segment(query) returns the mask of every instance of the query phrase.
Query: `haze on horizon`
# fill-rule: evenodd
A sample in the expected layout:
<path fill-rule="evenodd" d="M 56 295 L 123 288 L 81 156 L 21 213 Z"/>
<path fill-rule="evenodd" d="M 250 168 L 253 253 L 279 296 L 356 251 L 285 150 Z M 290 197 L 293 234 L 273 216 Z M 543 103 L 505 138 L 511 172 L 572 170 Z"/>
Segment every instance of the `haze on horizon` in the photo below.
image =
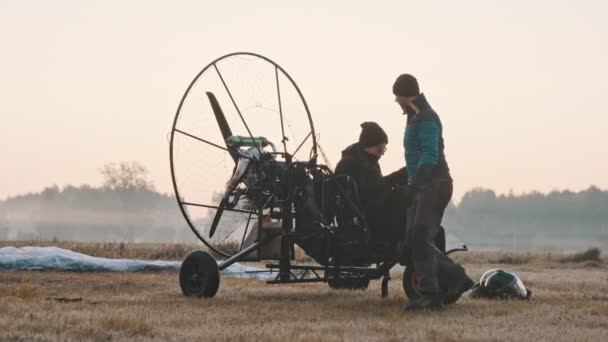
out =
<path fill-rule="evenodd" d="M 455 182 L 455 200 L 474 187 L 488 187 L 500 193 L 561 189 L 581 190 L 593 185 L 608 189 L 607 95 L 608 67 L 608 4 L 600 0 L 572 1 L 389 1 L 363 5 L 349 1 L 288 3 L 280 1 L 255 2 L 145 1 L 0 1 L 0 6 L 0 95 L 0 154 L 2 158 L 0 200 L 22 193 L 39 191 L 52 184 L 101 184 L 100 168 L 106 163 L 135 160 L 147 166 L 158 191 L 172 193 L 167 138 L 179 100 L 192 78 L 212 59 L 234 51 L 253 51 L 269 57 L 286 69 L 303 90 L 326 153 L 335 164 L 342 149 L 358 138 L 360 122 L 372 120 L 382 125 L 389 135 L 389 149 L 381 162 L 384 173 L 404 165 L 402 141 L 404 121 L 390 90 L 396 76 L 405 72 L 414 74 L 443 121 L 447 156 Z"/>

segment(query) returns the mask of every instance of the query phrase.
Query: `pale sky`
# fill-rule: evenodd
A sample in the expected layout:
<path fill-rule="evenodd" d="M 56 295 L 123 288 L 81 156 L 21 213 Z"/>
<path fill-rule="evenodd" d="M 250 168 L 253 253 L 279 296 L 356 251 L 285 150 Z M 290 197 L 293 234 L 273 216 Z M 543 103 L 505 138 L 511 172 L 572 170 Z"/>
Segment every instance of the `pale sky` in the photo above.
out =
<path fill-rule="evenodd" d="M 604 1 L 371 1 L 210 1 L 0 1 L 0 166 L 0 199 L 26 192 L 39 191 L 50 184 L 101 184 L 99 170 L 105 163 L 135 160 L 147 166 L 158 191 L 172 193 L 167 138 L 180 98 L 193 77 L 210 61 L 228 52 L 251 51 L 270 57 L 290 73 L 304 93 L 329 158 L 336 164 L 342 149 L 357 139 L 362 121 L 375 120 L 384 127 L 389 136 L 389 150 L 381 162 L 385 174 L 404 165 L 402 138 L 405 121 L 391 94 L 392 81 L 401 73 L 413 73 L 443 122 L 447 157 L 455 182 L 455 201 L 474 186 L 495 189 L 498 193 L 561 189 L 583 190 L 593 184 L 608 189 L 608 110 L 608 4 Z"/>

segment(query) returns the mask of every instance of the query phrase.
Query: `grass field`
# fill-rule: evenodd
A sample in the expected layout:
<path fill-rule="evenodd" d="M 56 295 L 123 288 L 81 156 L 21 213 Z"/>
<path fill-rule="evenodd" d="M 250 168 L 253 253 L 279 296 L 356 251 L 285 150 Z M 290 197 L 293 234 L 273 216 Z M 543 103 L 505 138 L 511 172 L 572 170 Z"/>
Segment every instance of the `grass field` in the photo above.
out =
<path fill-rule="evenodd" d="M 400 277 L 403 268 L 394 267 L 388 298 L 380 298 L 379 281 L 374 281 L 366 292 L 338 291 L 329 289 L 326 284 L 268 285 L 259 281 L 223 277 L 219 292 L 214 299 L 195 299 L 182 297 L 176 274 L 124 273 L 81 273 L 46 271 L 32 271 L 0 272 L 0 340 L 264 340 L 290 341 L 349 340 L 506 341 L 603 341 L 608 334 L 608 262 L 594 252 L 571 255 L 549 254 L 479 253 L 467 252 L 456 256 L 472 277 L 477 278 L 487 269 L 499 267 L 516 272 L 533 292 L 532 301 L 500 302 L 470 299 L 466 296 L 443 312 L 404 312 L 406 301 L 401 285 Z M 99 256 L 145 258 L 152 255 L 164 256 L 168 259 L 181 259 L 193 246 L 149 245 L 122 245 L 122 256 L 118 255 L 119 245 L 63 243 L 1 242 L 0 246 L 13 245 L 55 245 Z M 50 299 L 54 297 L 77 299 L 73 302 Z"/>

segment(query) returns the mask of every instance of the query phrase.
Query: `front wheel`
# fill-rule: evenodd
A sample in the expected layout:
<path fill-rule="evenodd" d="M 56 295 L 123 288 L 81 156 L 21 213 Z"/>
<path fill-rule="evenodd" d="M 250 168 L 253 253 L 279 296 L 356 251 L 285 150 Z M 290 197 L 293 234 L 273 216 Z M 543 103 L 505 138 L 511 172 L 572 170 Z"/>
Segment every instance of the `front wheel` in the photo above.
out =
<path fill-rule="evenodd" d="M 197 250 L 192 252 L 184 259 L 179 272 L 179 279 L 181 290 L 185 296 L 194 297 L 202 297 L 209 298 L 214 296 L 218 290 L 220 281 L 219 268 L 216 261 L 207 251 Z"/>

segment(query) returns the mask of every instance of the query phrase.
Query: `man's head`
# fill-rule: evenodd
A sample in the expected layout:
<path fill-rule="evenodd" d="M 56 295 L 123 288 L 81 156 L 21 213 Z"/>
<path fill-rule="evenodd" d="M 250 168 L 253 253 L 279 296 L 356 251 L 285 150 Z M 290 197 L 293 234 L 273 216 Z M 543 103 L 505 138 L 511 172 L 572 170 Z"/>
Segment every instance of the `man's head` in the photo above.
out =
<path fill-rule="evenodd" d="M 393 93 L 395 96 L 395 101 L 399 104 L 401 108 L 407 111 L 407 107 L 411 105 L 413 101 L 420 93 L 419 86 L 417 81 L 415 77 L 409 74 L 403 74 L 398 77 L 393 85 Z"/>
<path fill-rule="evenodd" d="M 364 151 L 379 158 L 385 153 L 388 142 L 388 138 L 386 134 L 382 128 L 378 124 L 374 122 L 363 122 L 361 125 L 362 130 L 359 139 L 359 144 Z"/>

